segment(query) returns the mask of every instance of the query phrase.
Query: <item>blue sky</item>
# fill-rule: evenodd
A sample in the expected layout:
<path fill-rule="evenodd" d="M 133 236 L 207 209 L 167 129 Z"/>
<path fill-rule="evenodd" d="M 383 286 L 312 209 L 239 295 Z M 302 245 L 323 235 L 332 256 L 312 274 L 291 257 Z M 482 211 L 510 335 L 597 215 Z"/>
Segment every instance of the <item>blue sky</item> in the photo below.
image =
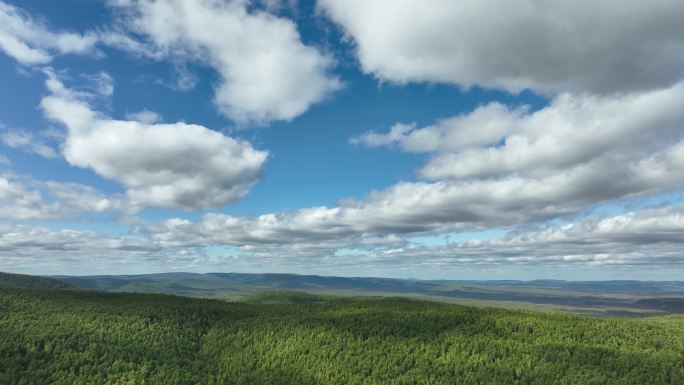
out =
<path fill-rule="evenodd" d="M 679 4 L 621 5 L 617 1 L 581 6 L 515 4 L 509 15 L 496 14 L 496 4 L 459 4 L 441 0 L 385 2 L 327 0 L 301 1 L 74 0 L 62 2 L 0 1 L 0 255 L 0 270 L 44 274 L 144 273 L 166 271 L 232 271 L 429 278 L 536 279 L 678 279 L 683 271 L 684 213 L 681 204 L 684 164 L 684 52 L 684 31 Z M 584 11 L 598 7 L 589 17 Z"/>

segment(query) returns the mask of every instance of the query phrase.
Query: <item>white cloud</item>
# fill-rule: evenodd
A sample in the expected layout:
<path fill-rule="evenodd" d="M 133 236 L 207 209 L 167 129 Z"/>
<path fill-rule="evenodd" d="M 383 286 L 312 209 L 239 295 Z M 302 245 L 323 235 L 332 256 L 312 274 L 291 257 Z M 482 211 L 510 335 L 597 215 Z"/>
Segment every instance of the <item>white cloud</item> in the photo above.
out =
<path fill-rule="evenodd" d="M 139 40 L 130 35 L 124 30 L 122 28 L 109 26 L 98 33 L 98 37 L 99 41 L 107 46 L 121 50 L 140 58 L 147 58 L 160 60 L 164 57 L 163 53 L 156 50 L 149 44 Z M 112 4 L 112 6 L 123 6 L 132 5 L 127 3 L 123 5 Z"/>
<path fill-rule="evenodd" d="M 108 196 L 97 191 L 93 187 L 77 183 L 50 181 L 36 183 L 49 193 L 50 197 L 59 205 L 64 207 L 61 216 L 70 215 L 74 216 L 83 213 L 97 213 L 110 212 L 128 216 L 134 215 L 141 208 L 136 206 L 125 198 L 117 194 Z"/>
<path fill-rule="evenodd" d="M 111 195 L 106 195 L 97 191 L 92 187 L 76 183 L 52 181 L 40 181 L 25 177 L 21 177 L 11 174 L 0 175 L 0 220 L 6 220 L 17 221 L 35 219 L 71 219 L 83 217 L 89 213 L 111 213 L 120 216 L 131 216 L 140 210 L 123 197 L 115 194 Z"/>
<path fill-rule="evenodd" d="M 127 119 L 146 124 L 153 124 L 163 122 L 163 117 L 159 114 L 153 111 L 148 110 L 144 108 L 143 110 L 133 113 L 125 115 Z"/>
<path fill-rule="evenodd" d="M 80 76 L 86 80 L 87 87 L 86 91 L 100 96 L 108 97 L 113 95 L 114 91 L 114 80 L 107 72 L 101 71 L 93 75 L 80 74 Z"/>
<path fill-rule="evenodd" d="M 526 108 L 511 109 L 495 102 L 470 113 L 443 120 L 424 128 L 398 123 L 386 133 L 371 132 L 351 140 L 369 146 L 393 146 L 407 151 L 435 153 L 418 175 L 436 182 L 400 183 L 385 190 L 373 193 L 366 199 L 341 208 L 339 223 L 356 225 L 356 231 L 376 233 L 438 232 L 519 226 L 581 212 L 600 203 L 623 198 L 645 197 L 653 193 L 681 191 L 684 186 L 684 115 L 684 83 L 666 89 L 609 96 L 561 94 L 542 110 L 531 112 Z M 364 223 L 373 225 L 359 228 Z"/>
<path fill-rule="evenodd" d="M 55 54 L 79 54 L 92 53 L 98 40 L 97 36 L 92 33 L 82 34 L 71 32 L 54 32 L 46 23 L 35 19 L 19 8 L 4 2 L 0 2 L 0 50 L 12 57 L 19 62 L 26 65 L 45 64 L 51 61 Z"/>
<path fill-rule="evenodd" d="M 299 4 L 299 0 L 256 0 L 256 2 L 260 4 L 267 10 L 274 13 L 286 9 L 296 11 Z"/>
<path fill-rule="evenodd" d="M 183 220 L 170 220 L 155 228 L 124 237 L 103 235 L 88 231 L 66 230 L 56 231 L 28 226 L 0 226 L 0 263 L 5 268 L 19 269 L 40 266 L 44 269 L 57 268 L 59 272 L 72 271 L 88 260 L 87 272 L 94 272 L 105 266 L 124 273 L 130 272 L 130 263 L 135 264 L 137 273 L 144 267 L 150 271 L 167 270 L 173 265 L 183 270 L 207 271 L 210 267 L 225 268 L 238 263 L 244 268 L 272 267 L 342 271 L 359 273 L 372 269 L 396 274 L 402 271 L 431 272 L 455 272 L 466 266 L 494 270 L 503 266 L 527 265 L 535 268 L 575 269 L 579 266 L 606 269 L 603 274 L 609 274 L 610 269 L 643 266 L 658 270 L 680 266 L 682 262 L 681 246 L 684 241 L 684 214 L 681 206 L 665 206 L 599 219 L 589 219 L 537 229 L 512 231 L 502 237 L 489 240 L 475 240 L 430 246 L 415 244 L 398 235 L 375 236 L 344 231 L 344 224 L 330 221 L 339 211 L 320 208 L 303 210 L 289 217 L 269 215 L 249 219 L 209 213 L 200 225 Z M 227 251 L 222 263 L 216 264 L 202 252 L 206 245 L 231 245 L 239 247 Z"/>
<path fill-rule="evenodd" d="M 222 2 L 209 0 L 169 0 L 153 1 L 141 0 L 115 3 L 124 14 L 127 26 L 137 33 L 146 36 L 155 49 L 176 60 L 199 60 L 208 64 L 217 70 L 221 78 L 215 92 L 214 101 L 220 112 L 239 122 L 256 122 L 263 123 L 273 120 L 290 120 L 302 114 L 312 105 L 321 101 L 340 87 L 340 80 L 329 74 L 334 59 L 302 43 L 296 26 L 292 21 L 272 15 L 263 11 L 248 11 L 247 2 L 238 0 Z M 118 39 L 121 47 L 135 47 L 130 41 Z"/>
<path fill-rule="evenodd" d="M 334 230 L 330 218 L 338 213 L 319 208 L 296 213 L 290 217 L 267 215 L 251 219 L 212 214 L 205 217 L 203 223 L 197 224 L 182 220 L 171 220 L 156 228 L 156 232 L 146 229 L 151 241 L 163 247 L 199 249 L 207 245 L 232 245 L 240 248 L 234 260 L 252 266 L 278 266 L 282 268 L 307 269 L 327 269 L 363 274 L 370 269 L 380 272 L 397 274 L 401 271 L 411 271 L 429 277 L 426 272 L 443 276 L 445 272 L 457 272 L 465 268 L 480 268 L 479 274 L 504 267 L 508 269 L 517 265 L 535 269 L 553 269 L 558 274 L 567 271 L 577 272 L 577 267 L 603 269 L 603 274 L 613 274 L 616 269 L 648 266 L 652 269 L 665 271 L 681 265 L 684 257 L 681 253 L 684 229 L 684 217 L 681 206 L 669 206 L 599 219 L 589 219 L 537 229 L 512 231 L 502 237 L 489 240 L 474 240 L 455 243 L 450 242 L 429 246 L 413 243 L 404 236 L 394 235 L 379 237 L 351 235 L 343 229 Z M 345 227 L 339 221 L 335 227 Z"/>
<path fill-rule="evenodd" d="M 318 4 L 354 38 L 363 70 L 393 82 L 431 81 L 519 90 L 526 87 L 553 93 L 548 105 L 536 111 L 493 102 L 425 127 L 398 122 L 385 132 L 370 131 L 349 141 L 370 147 L 387 146 L 405 151 L 432 155 L 417 176 L 434 182 L 400 183 L 352 205 L 358 216 L 352 223 L 371 223 L 369 227 L 354 229 L 369 234 L 441 233 L 492 228 L 518 229 L 590 210 L 598 204 L 624 198 L 639 199 L 660 192 L 680 192 L 684 186 L 684 83 L 682 79 L 684 32 L 680 2 L 648 4 L 601 3 L 585 9 L 615 5 L 615 14 L 640 16 L 600 24 L 601 12 L 579 19 L 575 5 L 521 3 L 501 5 L 514 11 L 495 14 L 488 20 L 483 12 L 494 4 L 470 2 L 368 2 L 321 0 Z M 434 267 L 461 264 L 553 263 L 578 262 L 595 265 L 681 264 L 680 245 L 646 242 L 646 238 L 671 242 L 682 233 L 681 212 L 667 206 L 651 218 L 641 234 L 633 232 L 638 218 L 643 223 L 645 217 L 616 217 L 611 220 L 629 225 L 599 239 L 598 233 L 613 221 L 583 222 L 580 235 L 578 225 L 539 232 L 523 232 L 500 241 L 481 241 L 444 247 L 401 247 L 378 251 L 377 258 L 397 258 L 408 266 L 419 260 Z M 455 33 L 457 29 L 487 26 L 493 33 Z M 541 26 L 552 30 L 526 40 L 519 36 Z M 657 222 L 676 223 L 672 229 L 660 231 Z M 350 253 L 344 257 L 364 259 L 367 255 Z M 568 65 L 553 65 L 556 55 Z M 553 32 L 560 19 L 566 28 Z M 513 24 L 518 34 L 505 32 Z M 607 65 L 614 58 L 624 65 Z M 569 6 L 563 18 L 558 10 Z M 539 240 L 543 235 L 551 236 L 546 243 Z M 675 11 L 677 16 L 656 17 Z M 571 239 L 572 246 L 566 245 L 562 238 Z M 492 50 L 500 42 L 502 51 Z M 648 6 L 642 13 L 634 10 Z"/>
<path fill-rule="evenodd" d="M 221 206 L 244 196 L 260 177 L 262 166 L 268 154 L 254 149 L 249 143 L 231 138 L 202 126 L 183 123 L 163 124 L 151 124 L 135 121 L 114 120 L 95 111 L 75 93 L 67 88 L 53 75 L 48 72 L 47 85 L 52 94 L 43 98 L 41 105 L 47 117 L 66 126 L 69 131 L 62 150 L 68 163 L 79 167 L 90 168 L 103 177 L 119 182 L 127 188 L 127 195 L 134 205 L 199 209 Z"/>
<path fill-rule="evenodd" d="M 14 219 L 18 220 L 43 218 L 55 216 L 56 206 L 45 203 L 40 192 L 28 190 L 26 187 L 19 183 L 12 181 L 5 177 L 0 177 L 0 219 Z"/>
<path fill-rule="evenodd" d="M 26 152 L 36 154 L 48 159 L 54 159 L 59 156 L 58 152 L 52 147 L 44 142 L 42 137 L 38 136 L 38 137 L 27 131 L 13 130 L 4 129 L 0 134 L 0 141 L 5 145 L 11 148 L 20 149 Z"/>
<path fill-rule="evenodd" d="M 546 175 L 525 176 L 514 173 L 500 177 L 463 180 L 449 180 L 434 182 L 402 182 L 383 190 L 373 192 L 361 200 L 346 200 L 336 207 L 316 207 L 289 212 L 266 214 L 255 217 L 243 217 L 214 213 L 206 214 L 200 223 L 173 219 L 145 230 L 157 241 L 173 246 L 219 244 L 227 244 L 245 247 L 272 248 L 275 254 L 278 247 L 317 250 L 323 248 L 348 247 L 363 244 L 362 239 L 423 234 L 440 234 L 445 232 L 502 228 L 514 229 L 518 227 L 580 213 L 600 203 L 625 198 L 638 198 L 661 192 L 676 191 L 684 186 L 684 140 L 639 158 L 628 159 L 601 157 Z"/>
<path fill-rule="evenodd" d="M 511 109 L 495 102 L 478 108 L 470 113 L 443 120 L 427 127 L 419 128 L 414 125 L 397 124 L 386 133 L 369 132 L 351 141 L 373 147 L 386 145 L 413 152 L 433 152 L 437 154 L 420 171 L 421 176 L 433 180 L 497 177 L 513 174 L 517 175 L 538 176 L 557 174 L 599 158 L 609 158 L 625 162 L 633 162 L 682 139 L 684 132 L 684 83 L 679 83 L 667 89 L 609 97 L 563 94 L 553 99 L 549 106 L 531 113 L 525 108 Z"/>
<path fill-rule="evenodd" d="M 47 274 L 51 273 L 62 274 L 76 271 L 109 274 L 117 267 L 134 265 L 138 268 L 142 268 L 152 260 L 158 268 L 161 263 L 158 257 L 164 254 L 167 266 L 171 260 L 169 253 L 162 253 L 159 247 L 144 239 L 132 236 L 122 237 L 112 237 L 88 231 L 64 229 L 55 230 L 27 225 L 0 225 L 0 266 L 2 270 L 19 271 Z"/>
<path fill-rule="evenodd" d="M 660 88 L 682 79 L 684 64 L 684 3 L 676 0 L 659 0 L 647 2 L 612 0 L 597 2 L 589 0 L 565 1 L 529 1 L 375 0 L 318 0 L 317 6 L 344 30 L 354 41 L 357 55 L 363 70 L 381 79 L 399 83 L 416 82 L 445 82 L 467 87 L 478 85 L 515 91 L 528 88 L 551 93 L 585 91 L 604 93 Z"/>
<path fill-rule="evenodd" d="M 175 77 L 170 81 L 162 79 L 157 79 L 156 83 L 177 91 L 187 91 L 194 89 L 199 82 L 199 76 L 195 73 L 188 69 L 186 64 L 181 62 L 176 61 L 174 64 Z"/>
<path fill-rule="evenodd" d="M 554 264 L 560 266 L 571 264 L 579 264 L 595 266 L 623 266 L 648 265 L 652 267 L 659 266 L 676 266 L 684 262 L 684 255 L 680 252 L 684 237 L 684 215 L 681 207 L 668 206 L 663 208 L 649 209 L 634 213 L 628 213 L 597 220 L 586 220 L 534 230 L 512 232 L 503 237 L 485 241 L 478 240 L 432 247 L 410 247 L 394 252 L 395 256 L 401 256 L 407 260 L 423 257 L 436 264 L 451 265 L 476 263 L 483 264 Z"/>
<path fill-rule="evenodd" d="M 370 132 L 350 140 L 356 144 L 430 154 L 428 162 L 417 174 L 427 181 L 401 182 L 358 199 L 347 199 L 331 207 L 314 207 L 250 217 L 208 212 L 196 223 L 178 218 L 139 228 L 138 238 L 109 237 L 88 232 L 21 227 L 0 229 L 1 263 L 46 263 L 51 257 L 64 263 L 63 250 L 73 250 L 74 264 L 92 256 L 129 262 L 142 255 L 158 267 L 169 261 L 196 264 L 205 245 L 230 245 L 260 264 L 307 266 L 313 258 L 327 266 L 426 266 L 437 268 L 467 264 L 581 264 L 598 266 L 681 265 L 682 209 L 672 207 L 536 230 L 519 229 L 583 212 L 603 202 L 680 190 L 684 187 L 684 9 L 680 2 L 659 0 L 654 3 L 576 3 L 407 1 L 319 0 L 319 7 L 354 39 L 363 70 L 391 83 L 443 82 L 466 86 L 478 85 L 517 91 L 526 87 L 551 94 L 550 104 L 537 111 L 493 102 L 425 127 L 400 122 L 385 132 Z M 93 35 L 56 32 L 12 6 L 0 2 L 0 49 L 24 64 L 45 64 L 59 53 L 91 53 L 96 41 L 156 60 L 169 59 L 177 67 L 179 89 L 193 87 L 197 80 L 185 63 L 199 62 L 213 67 L 220 75 L 213 99 L 221 112 L 240 123 L 293 119 L 340 87 L 340 81 L 331 73 L 333 58 L 302 42 L 294 22 L 268 13 L 284 6 L 282 1 L 263 0 L 256 7 L 246 1 L 180 0 L 112 0 L 108 3 L 118 9 L 121 23 Z M 67 87 L 47 69 L 49 94 L 40 103 L 46 117 L 67 127 L 62 148 L 66 161 L 122 184 L 125 193 L 108 195 L 84 185 L 54 181 L 40 182 L 0 175 L 0 220 L 75 218 L 91 212 L 132 215 L 145 206 L 192 209 L 216 208 L 243 197 L 258 180 L 268 153 L 203 126 L 180 122 L 164 124 L 161 115 L 146 109 L 126 115 L 126 120 L 113 119 L 94 108 L 96 98 L 114 94 L 113 79 L 105 72 L 83 77 L 89 85 L 76 89 Z M 410 236 L 493 228 L 513 230 L 504 238 L 438 246 L 412 245 Z M 5 145 L 54 158 L 57 154 L 42 134 L 5 129 L 0 138 Z"/>
<path fill-rule="evenodd" d="M 512 109 L 498 102 L 494 102 L 479 107 L 469 113 L 442 120 L 431 126 L 419 128 L 414 124 L 406 124 L 398 123 L 392 126 L 388 132 L 384 133 L 372 131 L 351 139 L 350 143 L 364 145 L 372 148 L 386 146 L 412 152 L 434 152 L 457 151 L 476 146 L 490 146 L 495 144 L 508 134 L 520 128 L 521 123 L 516 121 L 526 115 L 528 108 L 524 107 Z"/>
<path fill-rule="evenodd" d="M 684 217 L 681 206 L 650 209 L 600 219 L 586 220 L 538 229 L 512 232 L 502 237 L 484 241 L 476 240 L 432 246 L 416 245 L 397 237 L 348 241 L 302 242 L 294 241 L 284 244 L 248 243 L 237 249 L 226 249 L 226 255 L 210 257 L 204 254 L 202 245 L 174 243 L 138 234 L 127 236 L 112 236 L 77 230 L 54 230 L 24 225 L 0 225 L 0 265 L 6 270 L 48 271 L 62 273 L 131 272 L 130 266 L 135 265 L 136 272 L 180 269 L 198 271 L 239 267 L 257 270 L 275 266 L 296 271 L 326 271 L 339 275 L 341 271 L 364 275 L 371 271 L 405 275 L 431 273 L 445 278 L 464 269 L 473 269 L 474 273 L 502 274 L 500 268 L 529 272 L 535 269 L 552 269 L 557 274 L 585 269 L 603 269 L 603 274 L 611 274 L 620 269 L 649 268 L 649 273 L 677 271 L 684 260 L 681 251 L 684 229 Z M 182 226 L 181 221 L 176 221 L 175 226 Z"/>
<path fill-rule="evenodd" d="M 0 234 L 0 250 L 12 247 L 19 248 L 51 250 L 76 250 L 80 249 L 87 250 L 102 249 L 136 251 L 158 250 L 158 247 L 143 239 L 134 237 L 106 237 L 90 231 L 83 231 L 66 229 L 54 231 L 46 228 L 23 225 L 17 225 L 9 226 L 2 224 Z"/>
<path fill-rule="evenodd" d="M 170 86 L 175 89 L 186 90 L 194 87 L 198 80 L 197 76 L 188 71 L 185 63 L 195 61 L 212 67 L 221 75 L 214 94 L 214 102 L 220 112 L 238 122 L 264 124 L 274 120 L 290 120 L 302 114 L 314 104 L 321 102 L 342 86 L 340 80 L 330 73 L 334 65 L 334 58 L 302 42 L 295 22 L 270 14 L 281 8 L 280 2 L 266 1 L 263 10 L 250 9 L 248 2 L 240 0 L 223 2 L 212 0 L 164 0 L 160 1 L 141 0 L 137 1 L 109 1 L 120 17 L 113 25 L 103 26 L 97 31 L 82 33 L 53 31 L 43 20 L 37 20 L 21 9 L 0 1 L 0 50 L 23 64 L 38 65 L 50 63 L 55 55 L 72 53 L 83 54 L 99 53 L 96 46 L 102 44 L 127 51 L 136 55 L 157 60 L 170 59 L 176 66 L 178 79 Z M 103 72 L 90 80 L 98 89 L 93 91 L 105 96 L 113 94 L 113 84 L 107 74 Z"/>

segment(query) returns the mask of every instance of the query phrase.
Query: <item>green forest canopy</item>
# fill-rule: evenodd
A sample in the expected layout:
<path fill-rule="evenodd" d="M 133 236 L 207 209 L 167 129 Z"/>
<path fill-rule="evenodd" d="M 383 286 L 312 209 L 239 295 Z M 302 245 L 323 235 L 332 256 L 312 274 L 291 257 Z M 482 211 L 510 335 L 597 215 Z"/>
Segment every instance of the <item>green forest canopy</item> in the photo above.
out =
<path fill-rule="evenodd" d="M 293 295 L 256 296 L 251 303 L 235 303 L 161 295 L 110 293 L 83 291 L 41 291 L 5 288 L 0 290 L 0 384 L 333 384 L 684 384 L 684 316 L 671 316 L 637 319 L 615 319 L 473 307 L 398 299 L 335 299 Z"/>

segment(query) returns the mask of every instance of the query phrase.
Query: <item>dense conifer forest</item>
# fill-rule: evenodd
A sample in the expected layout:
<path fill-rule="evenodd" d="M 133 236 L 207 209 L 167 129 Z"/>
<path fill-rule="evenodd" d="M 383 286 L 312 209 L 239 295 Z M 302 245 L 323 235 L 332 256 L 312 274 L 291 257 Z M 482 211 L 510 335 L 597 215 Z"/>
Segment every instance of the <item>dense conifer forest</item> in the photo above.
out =
<path fill-rule="evenodd" d="M 670 316 L 636 319 L 601 318 L 489 308 L 479 308 L 404 299 L 339 299 L 301 294 L 261 294 L 239 303 L 151 294 L 104 293 L 78 290 L 36 290 L 1 288 L 0 293 L 0 384 L 297 384 L 639 384 L 684 384 L 684 316 Z"/>
<path fill-rule="evenodd" d="M 20 274 L 17 274 L 0 272 L 0 288 L 12 288 L 35 289 L 43 290 L 68 289 L 73 289 L 74 286 L 60 280 L 44 277 Z"/>

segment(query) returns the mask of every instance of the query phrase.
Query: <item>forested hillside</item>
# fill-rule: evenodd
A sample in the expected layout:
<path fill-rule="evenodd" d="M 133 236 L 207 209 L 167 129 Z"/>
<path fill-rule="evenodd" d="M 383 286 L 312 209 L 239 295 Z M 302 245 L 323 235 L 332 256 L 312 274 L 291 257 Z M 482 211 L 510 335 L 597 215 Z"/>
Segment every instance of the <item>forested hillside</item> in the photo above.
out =
<path fill-rule="evenodd" d="M 299 384 L 636 384 L 683 384 L 684 376 L 684 317 L 676 316 L 636 319 L 611 319 L 469 307 L 430 302 L 393 299 L 334 299 L 301 295 L 260 295 L 250 303 L 234 303 L 160 295 L 105 293 L 82 291 L 38 291 L 0 288 L 0 384 Z"/>
<path fill-rule="evenodd" d="M 66 289 L 73 289 L 75 287 L 65 282 L 55 279 L 30 275 L 16 274 L 0 272 L 0 288 L 13 288 L 36 289 L 43 290 Z"/>

